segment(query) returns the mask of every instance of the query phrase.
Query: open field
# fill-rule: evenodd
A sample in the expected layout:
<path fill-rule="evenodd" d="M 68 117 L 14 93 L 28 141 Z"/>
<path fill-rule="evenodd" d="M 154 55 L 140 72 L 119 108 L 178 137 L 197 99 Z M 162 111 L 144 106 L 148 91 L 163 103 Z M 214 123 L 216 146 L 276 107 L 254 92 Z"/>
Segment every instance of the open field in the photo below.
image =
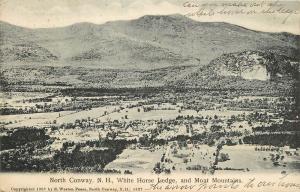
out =
<path fill-rule="evenodd" d="M 140 120 L 144 121 L 151 120 L 169 120 L 174 119 L 178 116 L 188 116 L 186 115 L 193 116 L 214 117 L 214 115 L 218 114 L 218 117 L 223 118 L 227 118 L 232 116 L 233 115 L 249 114 L 251 112 L 247 111 L 225 111 L 213 110 L 199 111 L 198 113 L 194 110 L 183 110 L 179 111 L 179 109 L 159 109 L 153 110 L 146 112 L 143 111 L 141 107 L 136 107 L 134 108 L 126 109 L 122 110 L 119 112 L 115 112 L 99 118 L 100 120 L 104 120 L 108 118 L 113 121 L 114 120 L 122 120 L 126 121 L 135 120 Z M 140 109 L 140 112 L 137 110 Z M 127 116 L 127 118 L 124 117 Z"/>
<path fill-rule="evenodd" d="M 29 102 L 31 95 L 34 99 L 36 95 L 24 94 L 27 98 L 25 102 L 18 99 L 22 104 L 34 106 L 38 103 L 42 105 L 41 111 L 18 111 L 14 114 L 8 114 L 0 116 L 1 128 L 1 136 L 7 140 L 4 147 L 9 150 L 4 151 L 5 157 L 5 162 L 9 162 L 14 153 L 21 151 L 28 151 L 26 158 L 29 163 L 34 156 L 35 161 L 52 161 L 56 154 L 61 158 L 75 157 L 80 154 L 88 166 L 88 156 L 95 158 L 93 167 L 89 167 L 89 171 L 104 171 L 122 173 L 126 171 L 134 173 L 148 172 L 158 174 L 167 174 L 173 172 L 185 173 L 194 172 L 205 174 L 230 171 L 248 172 L 271 171 L 279 173 L 284 172 L 300 171 L 299 166 L 300 159 L 298 145 L 294 137 L 287 137 L 297 131 L 297 121 L 284 122 L 282 115 L 273 110 L 290 101 L 273 97 L 240 97 L 236 99 L 218 96 L 195 94 L 190 99 L 178 93 L 174 94 L 181 99 L 174 103 L 174 95 L 167 93 L 162 93 L 148 98 L 144 96 L 104 96 L 82 97 L 61 95 Z M 262 134 L 266 135 L 267 142 L 273 142 L 281 152 L 261 151 L 255 150 L 257 137 Z M 276 135 L 281 134 L 280 123 L 289 130 L 282 133 L 287 138 L 292 138 L 291 141 L 274 142 L 274 136 L 265 131 L 272 131 L 272 125 L 279 130 Z M 25 143 L 30 141 L 44 144 L 32 152 L 31 146 Z M 60 170 L 58 162 L 50 168 L 46 166 L 42 169 Z M 80 171 L 86 170 L 72 167 L 72 163 L 66 163 L 66 167 Z M 283 148 L 291 143 L 291 149 L 295 151 L 288 156 L 289 149 Z M 284 157 L 277 162 L 273 161 L 277 154 Z M 229 159 L 224 161 L 219 157 L 228 154 Z M 254 131 L 256 127 L 262 127 L 263 133 Z M 165 94 L 170 97 L 170 102 L 166 101 Z M 114 155 L 110 156 L 104 155 L 107 151 Z M 24 168 L 24 161 L 17 164 Z M 8 170 L 10 165 L 6 163 L 4 168 Z M 26 138 L 19 141 L 25 132 Z M 259 109 L 260 105 L 264 107 L 263 111 Z M 255 109 L 251 110 L 252 105 L 256 105 Z M 111 144 L 118 150 L 110 148 Z M 229 108 L 223 108 L 224 104 Z M 248 137 L 246 143 L 244 137 Z"/>
<path fill-rule="evenodd" d="M 54 120 L 55 120 L 68 115 L 76 113 L 73 111 L 61 111 L 63 112 L 58 112 L 40 113 L 28 114 L 10 115 L 0 116 L 0 122 L 6 123 L 11 122 L 13 123 L 5 126 L 7 128 L 11 128 L 27 126 L 41 126 L 47 124 L 52 124 Z"/>
<path fill-rule="evenodd" d="M 178 109 L 160 109 L 144 112 L 141 107 L 126 108 L 122 110 L 120 110 L 121 107 L 125 107 L 133 103 L 137 103 L 135 101 L 131 102 L 124 102 L 124 104 L 117 106 L 117 105 L 101 107 L 93 108 L 89 110 L 75 111 L 50 112 L 46 113 L 21 114 L 15 115 L 10 115 L 0 116 L 0 122 L 7 123 L 11 122 L 11 124 L 5 126 L 8 128 L 20 127 L 25 126 L 36 126 L 46 124 L 53 124 L 54 119 L 57 124 L 69 123 L 73 123 L 77 120 L 90 118 L 93 119 L 97 119 L 103 122 L 118 120 L 128 121 L 137 120 L 147 121 L 148 120 L 168 120 L 175 119 L 178 115 L 185 116 L 194 116 L 213 117 L 216 113 L 221 118 L 227 118 L 233 115 L 246 114 L 251 113 L 248 111 L 225 111 L 213 110 L 201 111 L 197 113 L 195 110 L 183 110 L 179 112 Z M 119 110 L 119 112 L 116 111 Z"/>
<path fill-rule="evenodd" d="M 275 166 L 271 160 L 270 154 L 281 154 L 278 152 L 264 151 L 255 151 L 255 145 L 239 145 L 237 146 L 223 146 L 222 153 L 228 153 L 230 160 L 223 162 L 219 162 L 218 166 L 222 168 L 226 168 L 226 167 L 230 168 L 239 169 L 248 169 L 252 171 L 258 172 L 267 170 L 272 171 L 293 171 L 300 170 L 299 156 L 288 156 L 284 153 L 281 153 L 284 157 L 284 159 L 280 161 L 281 166 Z"/>
<path fill-rule="evenodd" d="M 145 149 L 138 149 L 138 148 L 134 150 L 129 148 L 128 148 L 123 151 L 123 153 L 119 155 L 117 159 L 110 163 L 104 168 L 109 169 L 116 169 L 124 171 L 125 170 L 129 170 L 133 172 L 133 173 L 146 172 L 152 172 L 156 162 L 159 162 L 161 157 L 163 153 L 163 149 L 161 148 L 154 151 L 150 151 Z"/>

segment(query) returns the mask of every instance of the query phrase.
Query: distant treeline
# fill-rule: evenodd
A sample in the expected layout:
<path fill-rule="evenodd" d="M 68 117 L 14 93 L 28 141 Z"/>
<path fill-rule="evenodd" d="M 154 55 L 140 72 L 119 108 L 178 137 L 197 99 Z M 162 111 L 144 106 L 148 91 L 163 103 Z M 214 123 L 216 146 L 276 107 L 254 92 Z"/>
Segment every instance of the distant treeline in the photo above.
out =
<path fill-rule="evenodd" d="M 286 121 L 281 124 L 274 124 L 267 127 L 263 126 L 258 127 L 254 128 L 253 127 L 253 131 L 262 132 L 300 132 L 300 122 L 290 122 Z"/>
<path fill-rule="evenodd" d="M 8 92 L 12 91 L 17 92 L 48 92 L 61 93 L 65 95 L 72 96 L 92 96 L 115 95 L 143 95 L 156 93 L 166 91 L 166 92 L 181 93 L 196 92 L 200 92 L 204 94 L 216 95 L 216 96 L 229 94 L 238 96 L 243 95 L 274 96 L 274 92 L 270 91 L 266 91 L 258 89 L 249 89 L 245 86 L 241 89 L 242 88 L 228 87 L 220 87 L 216 88 L 212 87 L 203 87 L 180 85 L 175 85 L 153 86 L 148 86 L 138 87 L 140 86 L 132 87 L 116 87 L 112 86 L 104 87 L 93 87 L 93 85 L 88 85 L 88 87 L 76 87 L 72 85 L 60 83 L 48 84 L 42 84 L 30 83 L 26 84 L 22 83 L 8 84 L 3 81 L 2 90 Z M 277 90 L 276 95 L 279 96 L 294 96 L 296 91 L 292 90 L 288 91 L 286 90 L 282 92 L 278 91 Z M 35 84 L 37 86 L 31 86 Z"/>
<path fill-rule="evenodd" d="M 270 145 L 275 146 L 282 147 L 286 145 L 292 147 L 292 148 L 296 148 L 300 147 L 300 134 L 298 133 L 296 134 L 263 134 L 246 136 L 243 140 L 245 144 L 251 144 L 266 145 Z"/>
<path fill-rule="evenodd" d="M 108 171 L 104 169 L 107 164 L 116 159 L 117 155 L 121 153 L 129 144 L 136 143 L 136 140 L 116 140 L 106 139 L 94 141 L 88 141 L 84 143 L 66 142 L 63 145 L 62 149 L 53 151 L 48 147 L 54 140 L 47 135 L 44 129 L 30 128 L 20 128 L 20 129 L 12 131 L 5 136 L 0 136 L 1 142 L 1 166 L 0 170 L 3 172 L 57 172 L 61 171 L 80 172 L 103 172 Z"/>
<path fill-rule="evenodd" d="M 74 144 L 75 148 L 71 153 L 64 149 L 54 155 L 55 169 L 59 168 L 63 170 L 68 170 L 74 172 L 103 172 L 106 165 L 116 159 L 117 155 L 121 153 L 127 146 L 129 144 L 134 143 L 134 141 L 118 140 L 108 140 L 106 139 L 102 141 L 88 141 L 85 143 L 78 144 Z M 84 147 L 87 147 L 91 150 L 85 151 L 79 150 Z M 100 151 L 99 148 L 103 148 Z"/>
<path fill-rule="evenodd" d="M 219 89 L 199 88 L 195 87 L 173 86 L 161 86 L 159 87 L 135 87 L 129 88 L 131 87 L 109 88 L 91 88 L 93 87 L 85 88 L 80 87 L 76 88 L 69 88 L 61 89 L 60 91 L 63 95 L 74 96 L 97 96 L 112 95 L 110 96 L 119 95 L 130 95 L 132 96 L 137 95 L 135 96 L 147 95 L 162 92 L 184 93 L 193 92 L 200 92 L 204 94 L 221 95 L 233 94 L 234 96 L 235 92 L 237 95 L 250 93 L 253 90 L 240 90 L 232 88 L 228 89 L 224 88 L 225 89 Z"/>
<path fill-rule="evenodd" d="M 293 148 L 300 147 L 300 122 L 289 121 L 285 121 L 281 124 L 274 124 L 266 127 L 264 126 L 253 128 L 254 135 L 246 136 L 243 140 L 245 144 L 271 145 L 281 147 L 287 145 L 293 147 Z"/>
<path fill-rule="evenodd" d="M 111 95 L 109 96 L 122 95 L 134 95 L 138 96 L 151 94 L 159 92 L 165 90 L 165 88 L 161 87 L 145 87 L 141 88 L 73 88 L 60 90 L 63 95 L 73 96 L 104 96 Z"/>
<path fill-rule="evenodd" d="M 0 136 L 1 144 L 1 150 L 12 149 L 14 149 L 20 146 L 22 146 L 28 143 L 39 142 L 39 141 L 43 142 L 51 138 L 49 136 L 45 134 L 45 130 L 44 129 L 28 128 L 22 128 L 17 130 L 16 130 L 11 133 L 8 135 Z"/>

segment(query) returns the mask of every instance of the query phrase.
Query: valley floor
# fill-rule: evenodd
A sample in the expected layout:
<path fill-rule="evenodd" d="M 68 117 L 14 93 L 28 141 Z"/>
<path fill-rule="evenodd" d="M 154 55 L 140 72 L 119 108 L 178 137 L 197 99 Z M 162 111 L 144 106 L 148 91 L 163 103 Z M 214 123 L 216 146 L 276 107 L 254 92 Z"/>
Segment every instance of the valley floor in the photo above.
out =
<path fill-rule="evenodd" d="M 254 172 L 262 172 L 267 171 L 285 173 L 300 172 L 299 131 L 299 118 L 291 116 L 295 100 L 291 97 L 275 96 L 263 96 L 241 95 L 235 92 L 193 92 L 161 92 L 148 94 L 122 95 L 118 94 L 114 95 L 84 96 L 75 96 L 62 94 L 17 92 L 10 92 L 5 94 L 6 98 L 1 108 L 5 115 L 0 116 L 1 130 L 1 171 L 17 171 L 58 172 L 62 171 L 79 172 L 123 173 L 130 174 L 146 172 L 156 174 L 167 174 L 173 172 L 199 172 L 203 174 L 231 171 Z"/>

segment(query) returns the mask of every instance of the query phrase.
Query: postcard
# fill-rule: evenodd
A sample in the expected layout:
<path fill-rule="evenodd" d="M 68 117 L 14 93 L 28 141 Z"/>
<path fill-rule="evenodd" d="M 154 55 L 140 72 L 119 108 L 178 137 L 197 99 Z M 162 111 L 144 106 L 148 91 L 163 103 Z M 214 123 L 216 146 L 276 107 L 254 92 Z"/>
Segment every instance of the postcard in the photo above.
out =
<path fill-rule="evenodd" d="M 0 192 L 83 192 L 204 191 L 241 191 L 245 192 L 262 191 L 300 191 L 300 1 L 251 0 L 247 1 L 229 0 L 113 0 L 25 0 L 0 0 L 0 7 L 0 166 Z"/>

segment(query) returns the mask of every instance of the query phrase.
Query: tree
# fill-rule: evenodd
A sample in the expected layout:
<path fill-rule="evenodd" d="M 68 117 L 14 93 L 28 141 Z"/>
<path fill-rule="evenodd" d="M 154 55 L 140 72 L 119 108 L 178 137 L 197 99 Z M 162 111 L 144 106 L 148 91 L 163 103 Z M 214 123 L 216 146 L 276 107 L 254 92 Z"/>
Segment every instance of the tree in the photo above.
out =
<path fill-rule="evenodd" d="M 114 140 L 116 138 L 117 134 L 113 131 L 109 132 L 106 134 L 106 139 L 109 139 Z"/>
<path fill-rule="evenodd" d="M 139 143 L 144 146 L 149 146 L 150 145 L 150 141 L 148 136 L 149 135 L 145 134 L 143 136 L 139 138 Z"/>

